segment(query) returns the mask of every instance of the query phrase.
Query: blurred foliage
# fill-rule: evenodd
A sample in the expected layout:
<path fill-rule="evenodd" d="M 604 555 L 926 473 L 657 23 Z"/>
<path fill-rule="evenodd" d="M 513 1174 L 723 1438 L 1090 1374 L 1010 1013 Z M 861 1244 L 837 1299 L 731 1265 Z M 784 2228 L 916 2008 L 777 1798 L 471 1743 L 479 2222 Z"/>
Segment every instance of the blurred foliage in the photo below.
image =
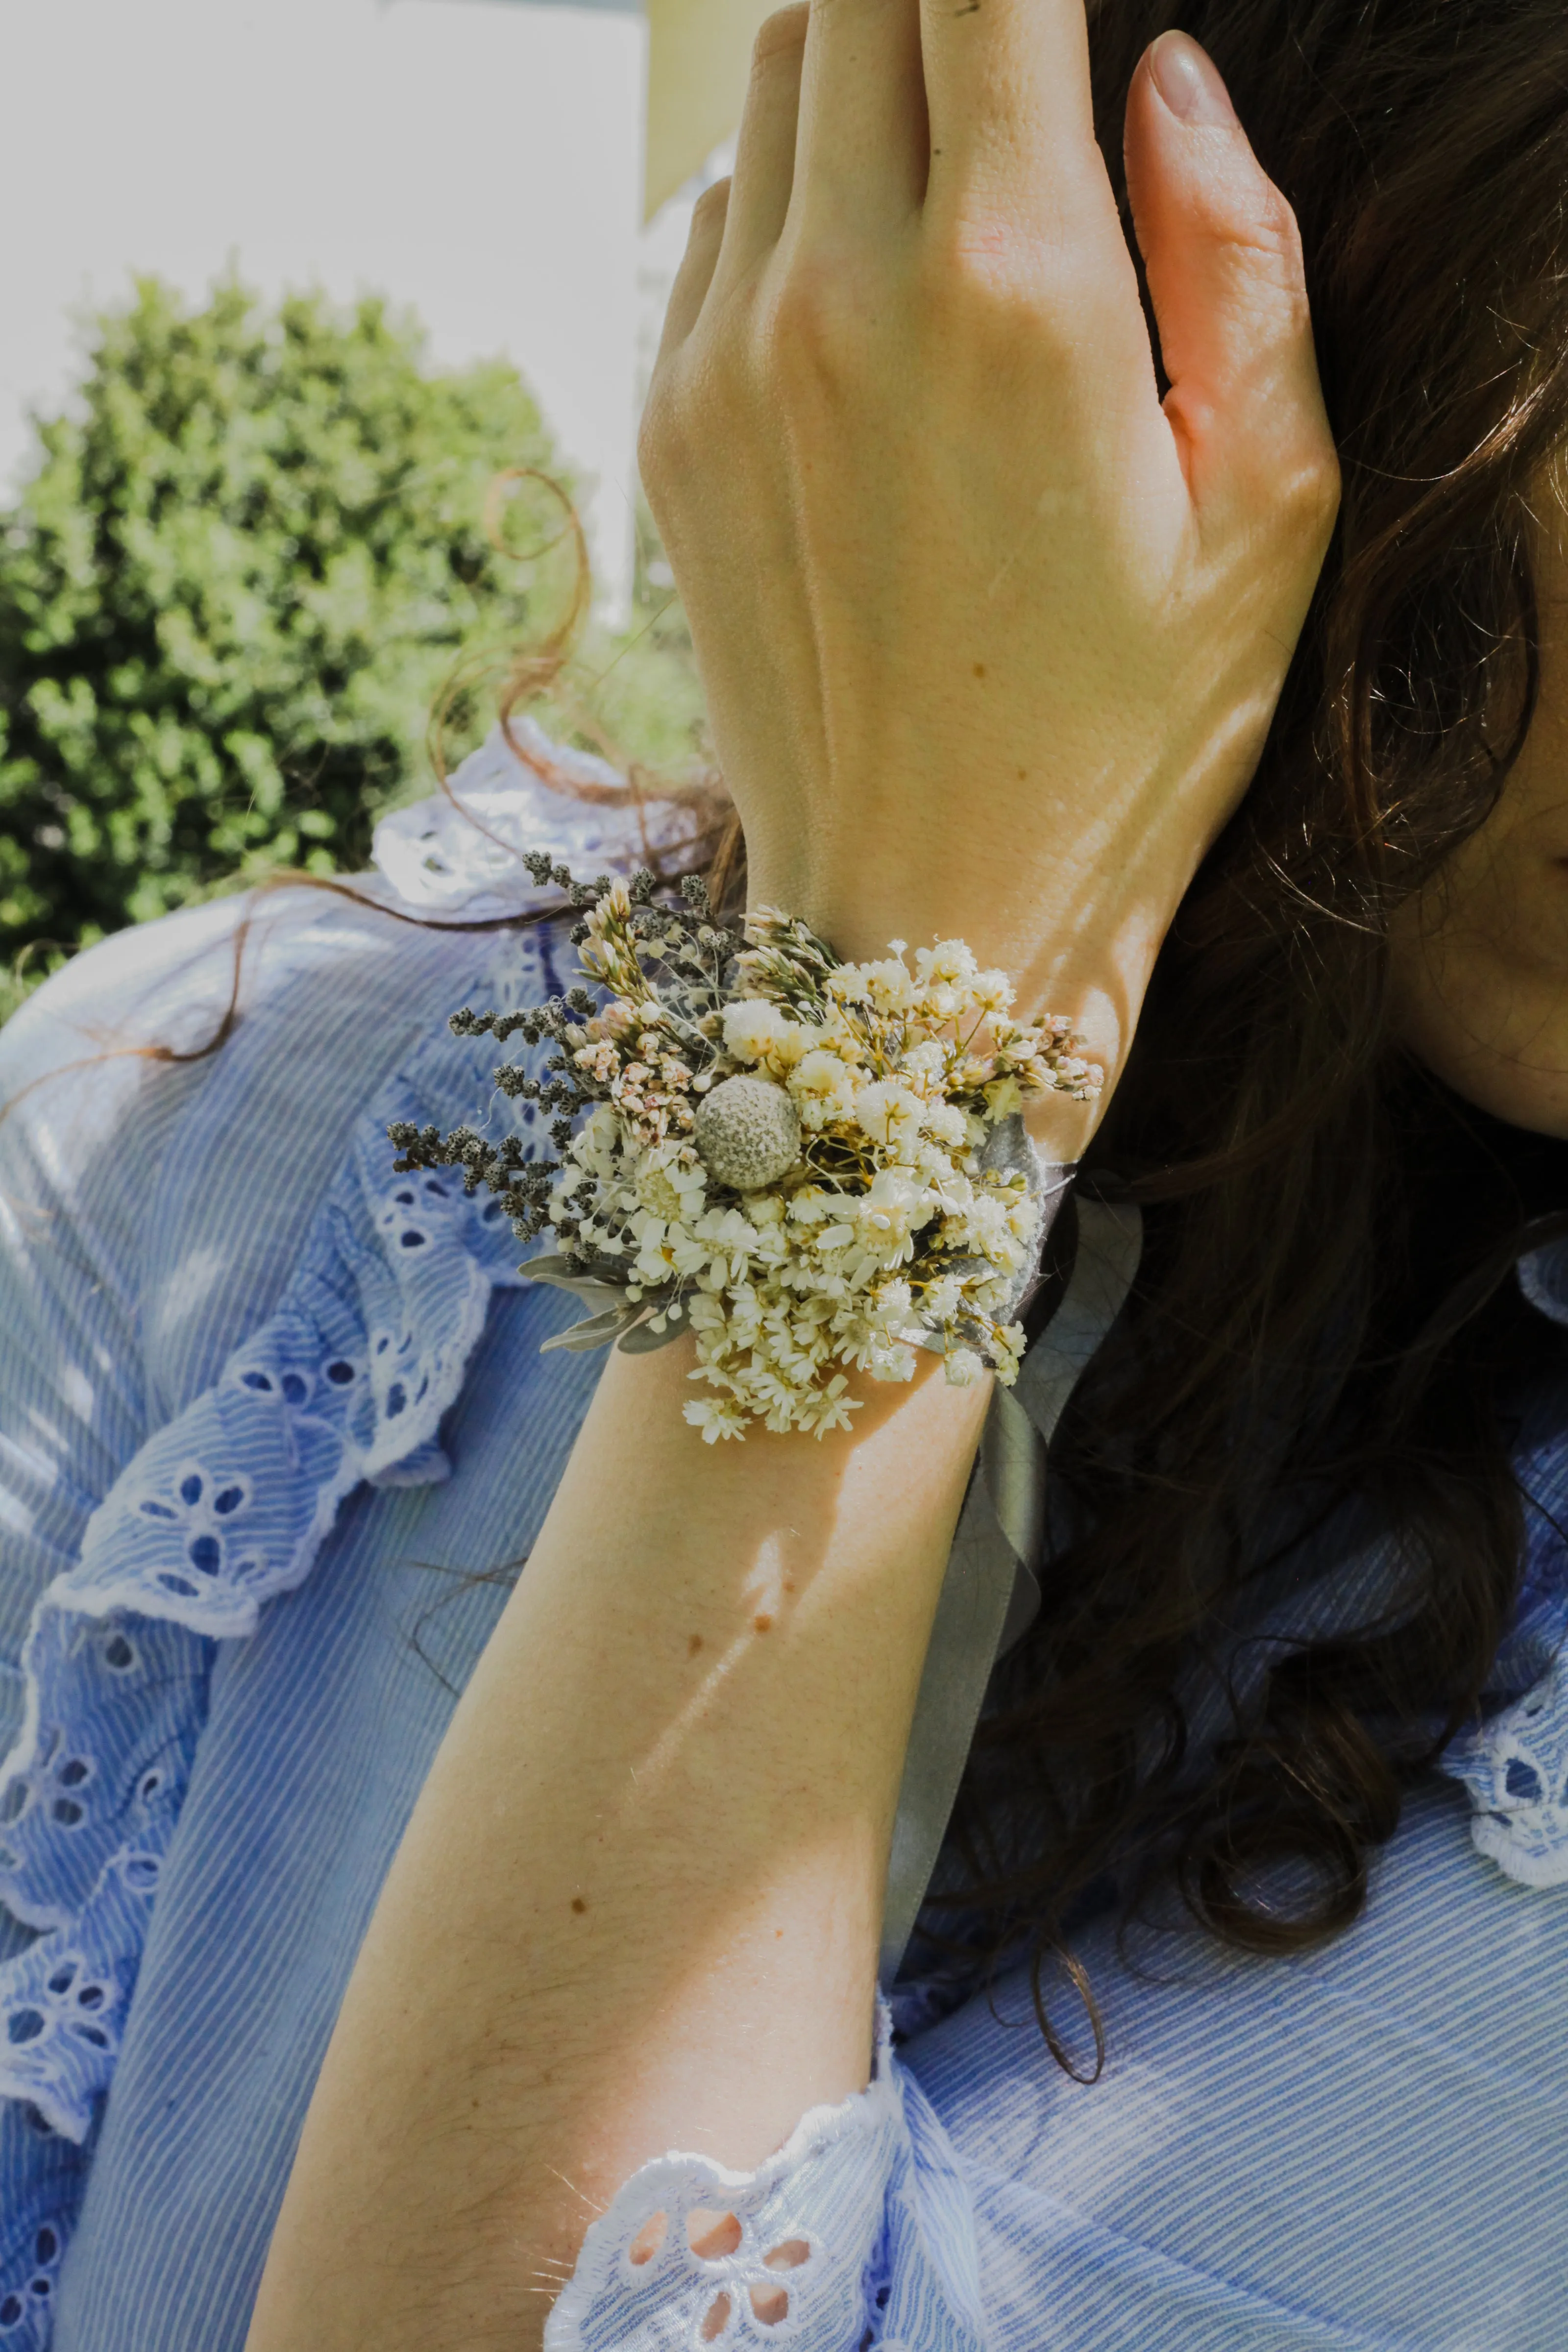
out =
<path fill-rule="evenodd" d="M 33 950 L 0 995 L 0 1018 L 62 950 L 283 866 L 325 873 L 363 866 L 376 814 L 432 787 L 426 722 L 454 669 L 543 635 L 572 601 L 572 534 L 537 478 L 513 479 L 499 509 L 493 488 L 502 468 L 531 468 L 572 490 L 527 387 L 504 361 L 443 374 L 426 367 L 420 331 L 374 299 L 345 311 L 311 294 L 268 307 L 233 280 L 195 310 L 156 279 L 144 279 L 130 304 L 93 322 L 83 383 L 64 413 L 39 420 L 32 478 L 0 522 L 0 967 Z M 547 728 L 647 767 L 688 772 L 704 758 L 701 703 L 685 629 L 645 521 L 632 625 L 615 638 L 589 627 L 537 710 Z M 472 692 L 454 704 L 442 751 L 453 761 L 483 734 L 494 713 Z"/>
<path fill-rule="evenodd" d="M 30 969 L 19 961 L 14 965 L 0 964 L 0 1026 L 47 974 L 47 967 L 35 962 Z"/>

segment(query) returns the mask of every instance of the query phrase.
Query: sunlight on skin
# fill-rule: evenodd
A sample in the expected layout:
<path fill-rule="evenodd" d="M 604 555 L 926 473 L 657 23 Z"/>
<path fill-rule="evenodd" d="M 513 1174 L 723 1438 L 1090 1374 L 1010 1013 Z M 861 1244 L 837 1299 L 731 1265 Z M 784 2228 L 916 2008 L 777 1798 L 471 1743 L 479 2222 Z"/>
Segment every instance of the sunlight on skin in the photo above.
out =
<path fill-rule="evenodd" d="M 625 1801 L 627 1809 L 649 1798 L 674 1766 L 684 1761 L 692 1738 L 711 1709 L 724 1683 L 762 1637 L 749 1625 L 729 1643 L 636 1767 L 627 1767 L 636 1792 Z"/>
<path fill-rule="evenodd" d="M 1552 492 L 1544 491 L 1533 548 L 1540 607 L 1542 670 L 1540 700 L 1524 751 L 1491 817 L 1449 860 L 1439 880 L 1395 918 L 1392 977 L 1401 1034 L 1426 1066 L 1469 1102 L 1513 1125 L 1568 1139 L 1568 520 Z"/>

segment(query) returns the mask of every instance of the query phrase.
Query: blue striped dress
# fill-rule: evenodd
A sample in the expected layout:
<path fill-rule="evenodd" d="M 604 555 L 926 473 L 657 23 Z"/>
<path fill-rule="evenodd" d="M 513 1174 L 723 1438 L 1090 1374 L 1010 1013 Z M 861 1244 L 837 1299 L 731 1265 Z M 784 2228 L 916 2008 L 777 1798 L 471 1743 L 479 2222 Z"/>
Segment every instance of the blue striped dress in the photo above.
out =
<path fill-rule="evenodd" d="M 457 1004 L 530 1000 L 569 980 L 558 929 L 455 929 L 525 907 L 514 848 L 546 845 L 587 868 L 637 856 L 637 827 L 621 809 L 551 795 L 492 743 L 457 780 L 482 834 L 438 803 L 388 821 L 363 906 L 305 891 L 218 903 L 108 940 L 49 982 L 0 1037 L 0 2352 L 238 2352 L 315 2075 L 377 1891 L 455 1702 L 540 1525 L 599 1367 L 538 1345 L 576 1313 L 570 1300 L 517 1282 L 510 1229 L 441 1180 L 395 1175 L 387 1120 L 457 1124 L 489 1101 L 489 1055 L 447 1032 Z M 1568 2339 L 1568 1565 L 1549 1517 L 1568 1508 L 1568 1360 L 1562 1387 L 1534 1400 L 1521 1470 L 1537 1500 L 1526 1589 L 1489 1717 L 1408 1809 L 1357 1927 L 1315 1957 L 1252 1962 L 1185 1937 L 1083 1940 L 1110 2041 L 1102 2080 L 1084 2088 L 1048 2058 L 1018 1976 L 924 2025 L 916 1985 L 895 1992 L 867 2092 L 810 2116 L 755 2174 L 675 2153 L 635 2175 L 596 2222 L 549 2322 L 550 2352 L 719 2345 L 910 2352 L 1561 2352 Z M 1533 1303 L 1568 1321 L 1568 1265 L 1543 1255 L 1522 1270 Z M 192 1059 L 227 1003 L 238 950 L 240 1016 L 222 1050 Z M 736 2225 L 698 2252 L 686 2217 L 718 2205 Z"/>

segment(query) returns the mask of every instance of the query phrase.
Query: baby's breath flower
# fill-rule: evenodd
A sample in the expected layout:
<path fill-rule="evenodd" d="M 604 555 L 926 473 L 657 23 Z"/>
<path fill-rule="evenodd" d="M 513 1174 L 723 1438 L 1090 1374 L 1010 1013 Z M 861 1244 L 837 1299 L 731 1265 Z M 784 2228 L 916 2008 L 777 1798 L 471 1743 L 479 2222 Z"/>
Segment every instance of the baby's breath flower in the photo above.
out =
<path fill-rule="evenodd" d="M 980 1011 L 989 1013 L 1005 1012 L 1015 1001 L 1015 989 L 1005 971 L 994 970 L 981 970 L 975 976 L 970 991 L 971 1003 Z"/>
<path fill-rule="evenodd" d="M 788 1085 L 805 1126 L 819 1130 L 832 1122 L 847 1120 L 855 1115 L 856 1096 L 853 1074 L 838 1054 L 818 1047 L 807 1053 L 789 1074 Z"/>
<path fill-rule="evenodd" d="M 963 1283 L 960 1276 L 950 1272 L 928 1286 L 921 1301 L 923 1312 L 930 1320 L 939 1324 L 946 1324 L 957 1315 L 963 1299 Z"/>
<path fill-rule="evenodd" d="M 972 950 L 963 940 L 946 940 L 916 950 L 916 973 L 922 985 L 933 981 L 965 983 L 973 980 L 977 971 L 977 961 Z"/>
<path fill-rule="evenodd" d="M 956 1022 L 963 1009 L 963 1000 L 957 989 L 942 981 L 933 981 L 923 988 L 916 1000 L 915 1010 L 920 1017 L 939 1026 Z"/>
<path fill-rule="evenodd" d="M 963 1147 L 967 1138 L 967 1119 L 962 1109 L 955 1105 L 942 1101 L 926 1105 L 920 1124 L 922 1134 L 932 1143 L 950 1150 Z"/>
<path fill-rule="evenodd" d="M 885 960 L 867 962 L 858 967 L 858 994 L 862 994 L 879 1012 L 886 1013 L 905 1013 L 911 1008 L 915 994 L 913 979 L 900 956 L 894 956 Z"/>
<path fill-rule="evenodd" d="M 898 1078 L 877 1080 L 860 1087 L 854 1098 L 854 1117 L 860 1130 L 876 1143 L 891 1146 L 910 1140 L 919 1133 L 926 1108 L 921 1097 Z"/>
<path fill-rule="evenodd" d="M 722 1034 L 726 1050 L 740 1062 L 755 1062 L 763 1059 L 787 1031 L 797 1027 L 776 1003 L 759 998 L 742 998 L 725 1004 L 722 1013 Z"/>
<path fill-rule="evenodd" d="M 728 1438 L 743 1439 L 749 1414 L 736 1398 L 723 1397 L 688 1400 L 683 1407 L 683 1418 L 700 1431 L 705 1441 L 710 1444 Z"/>
<path fill-rule="evenodd" d="M 921 1082 L 929 1088 L 940 1089 L 945 1083 L 952 1054 L 948 1045 L 940 1038 L 925 1038 L 909 1047 L 901 1056 L 900 1073 L 909 1083 Z"/>

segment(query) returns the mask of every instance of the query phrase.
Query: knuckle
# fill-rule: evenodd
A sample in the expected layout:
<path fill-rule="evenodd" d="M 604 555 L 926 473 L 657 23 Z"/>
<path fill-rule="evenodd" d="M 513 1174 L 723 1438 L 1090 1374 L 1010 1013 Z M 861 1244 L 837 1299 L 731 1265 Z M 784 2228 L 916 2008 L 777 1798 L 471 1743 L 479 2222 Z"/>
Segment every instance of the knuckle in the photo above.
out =
<path fill-rule="evenodd" d="M 1318 440 L 1298 466 L 1290 487 L 1291 501 L 1302 527 L 1326 539 L 1337 517 L 1342 495 L 1342 474 L 1338 455 L 1331 440 L 1326 436 Z"/>
<path fill-rule="evenodd" d="M 795 257 L 772 295 L 758 325 L 763 356 L 769 369 L 791 382 L 805 378 L 826 384 L 840 384 L 861 374 L 867 310 L 858 283 L 859 274 L 844 255 L 817 251 Z"/>
<path fill-rule="evenodd" d="M 921 286 L 921 309 L 929 338 L 938 348 L 966 354 L 971 368 L 1017 364 L 1057 369 L 1082 347 L 1085 317 L 1097 306 L 1098 290 L 1092 280 L 1079 285 L 1067 259 L 1049 251 L 1027 256 L 1000 247 L 985 235 L 948 237 L 926 259 Z"/>
<path fill-rule="evenodd" d="M 1260 281 L 1288 310 L 1291 327 L 1299 327 L 1307 318 L 1304 257 L 1298 222 L 1292 207 L 1272 184 L 1265 182 L 1263 189 L 1218 225 L 1219 240 L 1256 281 Z"/>
<path fill-rule="evenodd" d="M 1104 310 L 1108 278 L 1093 220 L 1080 218 L 1077 208 L 1064 203 L 1046 220 L 998 207 L 953 207 L 933 224 L 921 241 L 919 264 L 921 297 L 936 316 L 961 320 L 972 331 L 994 331 L 1010 341 L 1021 335 L 1046 348 L 1079 341 L 1084 320 Z"/>
<path fill-rule="evenodd" d="M 679 478 L 685 467 L 685 455 L 689 440 L 689 409 L 666 374 L 656 373 L 639 419 L 637 438 L 637 457 L 639 474 L 646 488 L 655 497 L 668 483 Z"/>
<path fill-rule="evenodd" d="M 726 212 L 732 183 L 729 174 L 711 183 L 701 191 L 693 205 L 690 234 L 694 235 L 699 228 L 707 226 Z"/>
<path fill-rule="evenodd" d="M 806 0 L 795 0 L 795 4 L 774 10 L 764 18 L 754 36 L 752 50 L 752 69 L 753 74 L 766 69 L 776 58 L 792 57 L 804 47 L 810 12 Z"/>

